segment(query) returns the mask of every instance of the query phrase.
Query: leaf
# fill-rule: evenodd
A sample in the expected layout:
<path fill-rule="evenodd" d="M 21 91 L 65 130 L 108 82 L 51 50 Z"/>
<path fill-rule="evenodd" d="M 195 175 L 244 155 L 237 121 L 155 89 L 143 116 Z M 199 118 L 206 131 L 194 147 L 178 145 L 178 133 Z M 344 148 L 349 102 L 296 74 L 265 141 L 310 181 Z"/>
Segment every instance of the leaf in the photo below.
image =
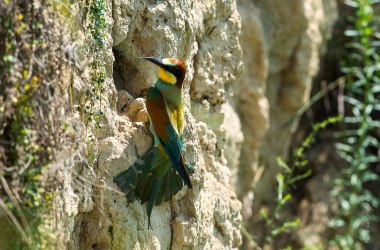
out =
<path fill-rule="evenodd" d="M 358 180 L 358 176 L 355 174 L 354 174 L 350 177 L 350 181 L 351 185 L 356 186 L 358 186 L 358 182 L 359 184 Z"/>
<path fill-rule="evenodd" d="M 339 151 L 337 152 L 340 157 L 340 158 L 349 163 L 353 161 L 353 159 L 351 155 L 346 153 L 342 151 Z"/>
<path fill-rule="evenodd" d="M 363 144 L 363 147 L 366 148 L 369 146 L 371 146 L 378 147 L 379 143 L 379 142 L 376 138 L 371 135 L 367 135 L 362 144 Z M 378 127 L 373 127 L 375 128 L 379 128 L 380 126 Z M 369 127 L 370 129 L 370 126 Z"/>
<path fill-rule="evenodd" d="M 365 109 L 365 114 L 369 115 L 368 116 L 372 113 L 373 107 L 374 106 L 370 104 L 369 103 Z"/>
<path fill-rule="evenodd" d="M 359 232 L 359 237 L 360 241 L 365 242 L 369 242 L 369 241 L 371 238 L 370 231 L 366 229 L 360 229 Z"/>
<path fill-rule="evenodd" d="M 349 211 L 351 207 L 350 203 L 346 200 L 344 199 L 342 199 L 340 203 L 341 206 L 344 211 Z"/>
<path fill-rule="evenodd" d="M 362 87 L 363 86 L 365 85 L 365 82 L 361 81 L 353 85 L 353 88 L 349 90 L 354 94 L 356 94 L 360 96 L 363 96 L 364 93 Z"/>
<path fill-rule="evenodd" d="M 359 100 L 349 96 L 344 96 L 344 100 L 350 104 L 355 106 L 359 106 L 362 107 L 364 105 L 363 102 L 362 102 Z"/>
<path fill-rule="evenodd" d="M 3 60 L 7 62 L 15 62 L 16 60 L 16 58 L 12 55 L 7 55 L 3 57 Z"/>
<path fill-rule="evenodd" d="M 328 226 L 333 228 L 342 227 L 345 225 L 345 221 L 341 219 L 333 219 L 328 222 Z"/>
<path fill-rule="evenodd" d="M 363 192 L 363 194 L 367 202 L 370 203 L 371 206 L 376 208 L 379 207 L 380 200 L 379 197 L 373 195 L 369 190 L 365 189 Z"/>
<path fill-rule="evenodd" d="M 282 200 L 284 189 L 283 191 L 284 185 L 284 175 L 280 173 L 279 174 L 278 173 L 276 177 L 278 184 L 278 201 L 281 201 Z"/>
<path fill-rule="evenodd" d="M 276 157 L 276 161 L 278 165 L 284 169 L 285 169 L 285 171 L 289 173 L 290 171 L 291 173 L 291 170 L 287 164 L 283 161 L 281 157 Z"/>
<path fill-rule="evenodd" d="M 292 198 L 292 195 L 289 193 L 285 195 L 285 196 L 281 201 L 281 205 L 283 205 Z"/>
<path fill-rule="evenodd" d="M 309 170 L 305 173 L 301 175 L 299 175 L 291 179 L 290 179 L 289 183 L 294 183 L 298 181 L 306 178 L 310 176 L 311 176 L 312 172 L 312 170 L 311 169 L 307 169 Z"/>
<path fill-rule="evenodd" d="M 269 220 L 269 216 L 267 210 L 263 208 L 261 208 L 259 212 L 263 219 L 264 218 L 265 220 Z"/>
<path fill-rule="evenodd" d="M 360 5 L 356 2 L 351 0 L 347 0 L 343 3 L 349 6 L 354 8 L 358 8 L 359 6 Z"/>
<path fill-rule="evenodd" d="M 374 65 L 372 65 L 364 69 L 366 72 L 366 77 L 369 79 L 373 77 L 374 72 L 379 70 L 380 69 L 380 65 L 378 63 Z M 374 53 L 376 53 L 376 51 L 371 52 Z"/>
<path fill-rule="evenodd" d="M 346 46 L 346 48 L 354 49 L 363 50 L 364 48 L 363 44 L 356 42 L 352 42 L 348 43 L 344 46 Z M 349 66 L 348 68 L 350 68 Z"/>
<path fill-rule="evenodd" d="M 362 108 L 358 106 L 354 106 L 352 109 L 352 113 L 353 111 L 354 116 L 362 118 L 360 117 L 362 117 L 361 114 L 361 109 L 359 108 Z"/>
<path fill-rule="evenodd" d="M 351 136 L 347 138 L 347 142 L 348 144 L 353 145 L 358 141 L 357 137 Z"/>
<path fill-rule="evenodd" d="M 371 44 L 373 47 L 379 47 L 380 45 L 380 41 L 372 41 Z"/>
<path fill-rule="evenodd" d="M 337 185 L 343 185 L 345 182 L 345 180 L 341 178 L 338 178 L 334 179 L 334 184 Z"/>
<path fill-rule="evenodd" d="M 300 222 L 300 219 L 299 218 L 295 219 L 295 220 L 284 223 L 284 228 L 290 228 L 299 226 Z"/>
<path fill-rule="evenodd" d="M 343 120 L 344 122 L 349 124 L 353 124 L 361 122 L 362 119 L 359 117 L 345 117 Z"/>
<path fill-rule="evenodd" d="M 352 29 L 350 30 L 346 30 L 344 31 L 344 35 L 350 37 L 358 36 L 361 34 L 356 30 L 352 30 Z"/>
<path fill-rule="evenodd" d="M 364 174 L 363 172 L 362 178 L 361 176 L 363 182 L 374 181 L 379 181 L 380 179 L 378 175 L 374 173 L 370 172 L 365 172 Z"/>
<path fill-rule="evenodd" d="M 351 204 L 353 204 L 358 207 L 359 204 L 360 206 L 363 202 L 363 198 L 365 198 L 361 195 L 359 195 L 355 193 L 351 193 L 349 196 L 350 205 Z"/>
<path fill-rule="evenodd" d="M 277 235 L 281 233 L 290 229 L 291 228 L 298 227 L 300 223 L 300 219 L 298 218 L 293 221 L 286 222 L 280 227 L 275 229 L 271 232 L 273 236 L 274 235 Z"/>
<path fill-rule="evenodd" d="M 349 145 L 342 143 L 336 143 L 335 146 L 335 148 L 339 151 L 351 153 L 355 150 L 354 149 L 351 145 Z"/>
<path fill-rule="evenodd" d="M 379 158 L 376 156 L 368 156 L 361 158 L 361 162 L 364 164 L 376 163 L 379 162 Z"/>
<path fill-rule="evenodd" d="M 372 92 L 375 93 L 379 92 L 380 90 L 380 78 L 375 75 L 372 79 L 372 80 L 375 84 L 372 87 Z M 376 59 L 380 61 L 380 58 Z"/>
<path fill-rule="evenodd" d="M 358 230 L 360 228 L 362 221 L 359 219 L 355 219 L 353 222 L 351 227 L 355 230 Z"/>

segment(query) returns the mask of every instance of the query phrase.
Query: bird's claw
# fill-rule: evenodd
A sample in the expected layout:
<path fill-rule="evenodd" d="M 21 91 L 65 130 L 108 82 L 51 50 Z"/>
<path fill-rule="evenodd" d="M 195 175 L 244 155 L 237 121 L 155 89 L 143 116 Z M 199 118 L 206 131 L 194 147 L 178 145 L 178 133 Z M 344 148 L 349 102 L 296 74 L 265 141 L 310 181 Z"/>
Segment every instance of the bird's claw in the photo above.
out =
<path fill-rule="evenodd" d="M 148 127 L 144 126 L 144 124 L 140 122 L 135 122 L 134 125 L 139 128 L 143 129 L 143 130 L 148 136 L 150 133 L 147 128 Z"/>

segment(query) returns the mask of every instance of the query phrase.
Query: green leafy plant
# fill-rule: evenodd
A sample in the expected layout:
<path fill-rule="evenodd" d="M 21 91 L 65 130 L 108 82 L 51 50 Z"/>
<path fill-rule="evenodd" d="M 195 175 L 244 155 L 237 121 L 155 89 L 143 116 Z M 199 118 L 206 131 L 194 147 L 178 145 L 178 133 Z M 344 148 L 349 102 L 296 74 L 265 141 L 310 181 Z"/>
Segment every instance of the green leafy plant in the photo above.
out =
<path fill-rule="evenodd" d="M 100 119 L 104 114 L 102 108 L 102 94 L 104 91 L 104 86 L 107 76 L 105 66 L 106 68 L 105 58 L 106 52 L 104 48 L 107 34 L 106 28 L 107 28 L 106 14 L 107 10 L 107 3 L 103 0 L 94 0 L 90 8 L 90 17 L 91 23 L 89 29 L 91 32 L 93 40 L 92 42 L 91 51 L 93 56 L 93 60 L 91 66 L 92 70 L 91 75 L 92 85 L 90 91 L 90 109 L 88 122 L 95 122 L 96 128 L 101 128 Z M 99 107 L 96 111 L 95 107 L 97 101 L 99 101 Z"/>
<path fill-rule="evenodd" d="M 77 111 L 81 112 L 87 126 L 95 126 L 96 129 L 101 127 L 100 121 L 104 114 L 102 106 L 102 102 L 103 98 L 102 93 L 104 92 L 105 84 L 107 76 L 106 71 L 106 56 L 107 52 L 105 46 L 107 35 L 107 21 L 106 17 L 107 9 L 107 5 L 105 0 L 94 0 L 84 7 L 83 13 L 89 13 L 88 18 L 88 24 L 86 28 L 89 31 L 90 35 L 88 39 L 89 46 L 85 45 L 86 47 L 87 55 L 92 58 L 90 75 L 91 73 L 91 83 L 86 92 L 86 98 L 85 103 L 79 104 L 76 107 Z M 91 141 L 94 141 L 90 138 Z"/>
<path fill-rule="evenodd" d="M 313 125 L 312 130 L 304 140 L 301 146 L 297 148 L 287 164 L 280 156 L 276 158 L 278 166 L 283 170 L 276 176 L 277 184 L 277 198 L 274 203 L 270 208 L 260 208 L 260 216 L 264 221 L 266 234 L 261 239 L 249 233 L 244 224 L 241 225 L 241 231 L 244 237 L 246 238 L 250 245 L 256 249 L 261 249 L 258 242 L 262 242 L 266 244 L 274 245 L 276 240 L 285 236 L 293 230 L 299 227 L 301 220 L 298 218 L 291 217 L 288 211 L 292 198 L 292 193 L 298 182 L 307 178 L 312 175 L 312 170 L 308 166 L 307 156 L 305 155 L 305 151 L 310 148 L 313 143 L 317 133 L 321 130 L 332 124 L 336 124 L 344 117 L 340 116 L 330 117 L 323 121 Z M 292 249 L 292 245 L 287 245 L 284 249 Z M 320 249 L 322 246 L 316 246 L 316 249 Z M 306 249 L 314 249 L 312 248 L 303 248 Z"/>
<path fill-rule="evenodd" d="M 49 3 L 42 1 L 37 6 L 34 1 L 16 0 L 14 1 L 6 1 L 0 5 L 0 11 L 2 15 L 0 19 L 0 34 L 3 39 L 0 40 L 0 210 L 4 211 L 9 222 L 4 231 L 11 231 L 13 227 L 21 236 L 21 240 L 11 242 L 13 249 L 44 249 L 43 245 L 39 243 L 41 238 L 40 231 L 40 225 L 45 214 L 50 208 L 52 186 L 43 179 L 43 172 L 54 157 L 56 150 L 60 150 L 62 133 L 61 126 L 63 121 L 54 115 L 63 109 L 63 100 L 59 90 L 64 81 L 62 75 L 67 66 L 61 58 L 65 58 L 60 46 L 62 41 L 52 34 L 51 30 L 62 31 L 57 23 L 49 22 L 47 14 L 56 17 Z"/>
<path fill-rule="evenodd" d="M 348 165 L 340 170 L 340 175 L 334 181 L 335 187 L 332 193 L 338 201 L 338 209 L 329 225 L 336 230 L 336 234 L 331 243 L 337 245 L 342 249 L 359 249 L 370 242 L 370 232 L 365 225 L 376 220 L 372 210 L 379 206 L 379 198 L 374 196 L 366 187 L 369 182 L 378 181 L 379 177 L 371 168 L 378 164 L 379 159 L 376 154 L 379 149 L 379 140 L 375 135 L 375 130 L 380 127 L 380 122 L 373 119 L 374 113 L 380 111 L 380 103 L 378 98 L 380 91 L 380 59 L 379 55 L 380 35 L 377 31 L 379 27 L 374 12 L 374 7 L 380 1 L 362 0 L 350 0 L 345 3 L 353 9 L 353 15 L 349 18 L 350 27 L 344 32 L 348 39 L 346 46 L 347 57 L 342 66 L 342 70 L 346 75 L 347 82 L 345 88 L 345 95 L 346 113 L 343 120 L 344 126 L 340 132 L 336 133 L 336 137 L 340 140 L 336 145 L 337 152 Z"/>
<path fill-rule="evenodd" d="M 108 25 L 106 16 L 107 12 L 107 2 L 104 0 L 93 0 L 89 1 L 84 1 L 84 7 L 81 13 L 84 17 L 83 23 L 87 24 L 85 29 L 87 42 L 84 46 L 84 51 L 86 51 L 86 57 L 92 58 L 90 66 L 90 83 L 85 93 L 86 97 L 83 103 L 76 103 L 76 109 L 81 115 L 83 121 L 86 125 L 87 129 L 85 137 L 85 141 L 87 145 L 87 165 L 92 165 L 95 163 L 97 156 L 97 150 L 96 131 L 102 127 L 101 119 L 103 118 L 104 114 L 102 103 L 104 99 L 103 95 L 107 78 L 106 67 L 106 62 L 107 50 L 105 47 L 108 35 L 107 30 Z"/>
<path fill-rule="evenodd" d="M 292 188 L 294 188 L 298 182 L 312 175 L 311 169 L 307 167 L 308 161 L 305 152 L 312 144 L 318 131 L 327 127 L 328 125 L 336 123 L 342 119 L 341 115 L 336 117 L 331 117 L 314 125 L 312 130 L 303 142 L 301 146 L 296 149 L 291 160 L 291 164 L 287 164 L 282 158 L 278 157 L 276 159 L 279 166 L 283 170 L 276 176 L 277 184 L 277 196 L 276 203 L 273 210 L 261 209 L 260 214 L 264 220 L 267 233 L 265 237 L 265 243 L 273 244 L 274 240 L 296 228 L 300 225 L 300 218 L 289 218 L 289 213 L 286 212 L 287 207 L 292 198 Z M 285 249 L 291 249 L 290 245 Z"/>

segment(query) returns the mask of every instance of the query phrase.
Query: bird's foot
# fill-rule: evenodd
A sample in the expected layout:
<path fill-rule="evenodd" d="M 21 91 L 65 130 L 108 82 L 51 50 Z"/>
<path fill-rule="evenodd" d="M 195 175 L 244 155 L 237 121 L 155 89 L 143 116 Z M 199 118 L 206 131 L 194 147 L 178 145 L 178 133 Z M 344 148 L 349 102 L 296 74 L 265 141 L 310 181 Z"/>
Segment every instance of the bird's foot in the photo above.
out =
<path fill-rule="evenodd" d="M 148 129 L 144 124 L 145 123 L 139 122 L 135 122 L 134 125 L 139 128 L 140 128 L 148 135 L 150 135 L 150 133 Z"/>

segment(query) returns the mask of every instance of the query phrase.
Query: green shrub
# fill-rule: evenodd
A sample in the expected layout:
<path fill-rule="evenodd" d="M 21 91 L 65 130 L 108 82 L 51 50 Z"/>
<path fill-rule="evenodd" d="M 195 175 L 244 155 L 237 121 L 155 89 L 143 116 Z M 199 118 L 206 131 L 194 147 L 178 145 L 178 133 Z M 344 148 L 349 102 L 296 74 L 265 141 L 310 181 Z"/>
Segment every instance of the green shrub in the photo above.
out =
<path fill-rule="evenodd" d="M 338 201 L 338 209 L 329 225 L 336 230 L 336 234 L 331 243 L 336 244 L 342 249 L 360 249 L 367 243 L 371 242 L 370 231 L 368 225 L 375 220 L 373 209 L 379 206 L 379 198 L 374 196 L 366 187 L 368 183 L 379 180 L 379 176 L 371 169 L 380 161 L 376 154 L 379 149 L 379 139 L 375 137 L 375 129 L 380 128 L 380 122 L 373 118 L 374 113 L 380 111 L 380 103 L 377 97 L 380 92 L 380 59 L 379 55 L 380 35 L 377 31 L 379 27 L 374 12 L 374 8 L 379 1 L 361 0 L 351 0 L 346 2 L 353 10 L 353 14 L 348 20 L 351 25 L 344 31 L 349 40 L 346 45 L 347 57 L 342 63 L 342 70 L 345 75 L 346 80 L 344 100 L 345 104 L 344 127 L 335 135 L 339 141 L 336 145 L 337 152 L 346 163 L 345 167 L 341 168 L 339 176 L 334 181 L 335 187 L 332 193 Z"/>

